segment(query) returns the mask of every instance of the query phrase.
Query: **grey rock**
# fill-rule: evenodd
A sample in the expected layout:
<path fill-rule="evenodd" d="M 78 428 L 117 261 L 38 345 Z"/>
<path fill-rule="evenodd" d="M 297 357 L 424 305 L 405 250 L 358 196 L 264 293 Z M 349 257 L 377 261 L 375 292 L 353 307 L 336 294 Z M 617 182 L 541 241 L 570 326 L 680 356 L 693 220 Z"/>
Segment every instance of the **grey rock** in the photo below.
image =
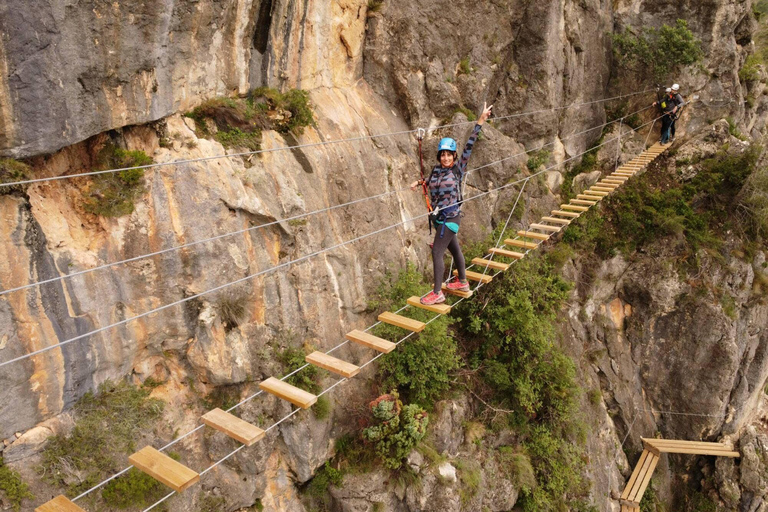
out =
<path fill-rule="evenodd" d="M 448 462 L 444 462 L 439 465 L 437 469 L 440 476 L 443 480 L 447 482 L 454 483 L 457 481 L 456 469 L 453 465 Z"/>

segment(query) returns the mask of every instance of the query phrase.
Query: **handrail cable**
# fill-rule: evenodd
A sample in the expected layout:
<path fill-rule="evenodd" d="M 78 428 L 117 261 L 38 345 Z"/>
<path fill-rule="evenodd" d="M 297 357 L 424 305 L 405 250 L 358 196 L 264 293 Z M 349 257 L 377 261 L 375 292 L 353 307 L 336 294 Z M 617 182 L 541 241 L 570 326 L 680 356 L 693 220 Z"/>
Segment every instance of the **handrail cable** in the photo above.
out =
<path fill-rule="evenodd" d="M 160 167 L 208 161 L 227 158 L 249 156 L 259 154 L 329 145 L 345 142 L 352 142 L 410 134 L 420 130 L 417 129 L 370 135 L 310 143 L 244 152 L 235 153 L 157 163 L 82 173 L 24 180 L 14 182 L 0 183 L 0 188 L 43 182 L 113 173 L 139 169 L 143 170 Z M 585 106 L 629 97 L 644 94 L 655 89 L 648 89 L 637 92 L 583 103 L 526 112 L 495 118 L 501 120 L 518 117 Z M 441 125 L 430 128 L 426 131 L 434 131 L 440 129 L 474 123 L 474 121 Z"/>
<path fill-rule="evenodd" d="M 261 229 L 288 222 L 324 213 L 370 200 L 378 199 L 409 190 L 409 186 L 379 194 L 350 201 L 345 203 L 295 215 L 290 217 L 275 220 L 268 223 L 241 229 L 207 238 L 190 242 L 149 253 L 113 262 L 107 263 L 90 268 L 34 282 L 0 291 L 0 296 L 51 283 L 87 274 L 120 265 L 172 252 L 186 248 Z M 555 140 L 534 149 L 524 151 L 495 162 L 467 171 L 467 175 L 473 172 L 495 164 L 533 152 L 538 151 L 554 144 Z M 561 141 L 584 134 L 617 122 L 618 119 L 578 132 L 571 134 L 559 139 Z M 653 107 L 651 106 L 635 112 L 629 115 L 638 114 Z"/>
<path fill-rule="evenodd" d="M 611 142 L 619 139 L 618 137 L 604 142 L 597 146 L 590 148 L 584 152 L 522 179 L 471 197 L 467 201 L 475 199 L 486 195 L 497 190 L 504 189 L 521 182 L 524 184 L 517 198 L 519 200 L 521 194 L 523 189 L 529 180 L 547 171 L 557 167 Z M 77 496 L 72 501 L 78 500 L 130 470 L 134 466 L 130 466 L 117 473 L 99 483 Z M 192 430 L 176 438 L 158 450 L 163 451 L 205 427 L 202 423 Z M 203 475 L 226 460 L 246 446 L 243 445 L 238 448 L 199 474 Z M 230 412 L 262 394 L 262 389 L 226 410 L 226 412 Z M 267 431 L 271 430 L 297 413 L 301 409 L 296 409 L 265 430 Z M 284 376 L 279 380 L 285 380 L 311 365 L 305 364 Z M 175 490 L 145 510 L 145 512 L 153 508 L 171 497 L 175 492 Z M 346 339 L 345 341 L 326 352 L 326 354 L 330 354 L 350 342 Z M 349 379 L 343 378 L 317 396 L 321 396 L 329 391 L 339 384 Z M 364 368 L 383 355 L 380 353 L 359 368 Z M 395 344 L 398 345 L 416 333 L 411 332 Z M 379 321 L 365 329 L 366 332 L 379 325 L 382 321 Z M 630 129 L 630 132 L 636 131 L 645 126 L 653 123 L 649 122 L 635 129 Z M 395 312 L 399 313 L 408 308 L 407 304 Z M 429 324 L 441 315 L 437 315 L 430 320 L 425 324 Z M 462 302 L 464 298 L 455 302 L 454 306 Z M 528 249 L 523 252 L 527 255 L 532 249 Z M 468 269 L 474 267 L 474 265 L 469 265 Z M 412 219 L 404 222 L 409 222 L 416 219 Z M 476 290 L 480 288 L 479 285 Z"/>
<path fill-rule="evenodd" d="M 254 273 L 241 278 L 183 298 L 178 300 L 88 332 L 0 363 L 0 368 L 10 364 L 68 344 L 110 329 L 164 310 L 169 308 L 252 279 L 312 258 L 316 256 L 358 241 L 407 224 L 431 215 L 430 213 L 422 214 L 340 243 Z M 504 189 L 578 158 L 587 153 L 618 139 L 613 138 L 552 166 L 544 169 L 530 176 L 478 194 L 464 200 L 465 203 Z M 648 122 L 638 127 L 639 129 L 652 123 Z M 484 166 L 494 165 L 499 162 L 493 162 Z"/>

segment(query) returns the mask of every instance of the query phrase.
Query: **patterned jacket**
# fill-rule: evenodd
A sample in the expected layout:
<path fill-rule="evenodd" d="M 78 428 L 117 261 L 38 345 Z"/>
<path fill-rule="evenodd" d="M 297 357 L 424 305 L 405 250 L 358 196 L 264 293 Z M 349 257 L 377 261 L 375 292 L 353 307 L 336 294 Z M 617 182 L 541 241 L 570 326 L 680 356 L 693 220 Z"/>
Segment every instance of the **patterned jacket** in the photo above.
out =
<path fill-rule="evenodd" d="M 481 130 L 481 125 L 476 124 L 473 131 L 468 140 L 460 159 L 450 168 L 443 168 L 440 164 L 434 167 L 428 179 L 428 188 L 432 207 L 442 209 L 459 203 L 460 187 L 472 149 Z M 460 209 L 459 208 L 447 215 L 447 218 L 454 218 L 460 214 Z"/>

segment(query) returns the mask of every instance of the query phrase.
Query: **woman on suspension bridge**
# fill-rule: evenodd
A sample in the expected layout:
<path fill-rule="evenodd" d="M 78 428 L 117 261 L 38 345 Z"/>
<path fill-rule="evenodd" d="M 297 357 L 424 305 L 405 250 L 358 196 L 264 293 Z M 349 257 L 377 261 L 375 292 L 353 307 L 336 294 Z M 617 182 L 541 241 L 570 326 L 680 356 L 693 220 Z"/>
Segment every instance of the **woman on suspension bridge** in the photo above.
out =
<path fill-rule="evenodd" d="M 452 277 L 446 287 L 452 290 L 469 291 L 469 285 L 466 279 L 466 271 L 465 260 L 457 239 L 461 215 L 461 184 L 472 149 L 484 123 L 491 114 L 492 106 L 485 106 L 467 142 L 460 160 L 457 157 L 457 142 L 451 138 L 440 139 L 437 154 L 438 165 L 435 166 L 426 180 L 422 179 L 411 184 L 411 189 L 415 190 L 421 186 L 424 193 L 428 194 L 429 204 L 436 212 L 429 217 L 436 230 L 432 250 L 434 273 L 434 290 L 421 299 L 422 304 L 431 305 L 445 302 L 445 297 L 441 290 L 445 269 L 444 256 L 446 249 L 450 251 L 457 266 L 458 276 Z"/>

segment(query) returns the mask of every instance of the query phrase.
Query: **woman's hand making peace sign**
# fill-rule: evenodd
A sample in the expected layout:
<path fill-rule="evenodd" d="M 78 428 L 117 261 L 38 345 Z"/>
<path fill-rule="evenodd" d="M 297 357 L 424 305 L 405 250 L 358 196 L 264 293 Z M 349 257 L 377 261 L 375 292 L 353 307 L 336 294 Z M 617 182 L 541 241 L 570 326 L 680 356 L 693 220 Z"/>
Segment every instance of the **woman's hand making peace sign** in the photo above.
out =
<path fill-rule="evenodd" d="M 493 105 L 489 106 L 484 102 L 484 107 L 483 112 L 477 122 L 477 124 L 482 125 L 483 125 L 485 121 L 489 118 L 492 112 Z"/>

